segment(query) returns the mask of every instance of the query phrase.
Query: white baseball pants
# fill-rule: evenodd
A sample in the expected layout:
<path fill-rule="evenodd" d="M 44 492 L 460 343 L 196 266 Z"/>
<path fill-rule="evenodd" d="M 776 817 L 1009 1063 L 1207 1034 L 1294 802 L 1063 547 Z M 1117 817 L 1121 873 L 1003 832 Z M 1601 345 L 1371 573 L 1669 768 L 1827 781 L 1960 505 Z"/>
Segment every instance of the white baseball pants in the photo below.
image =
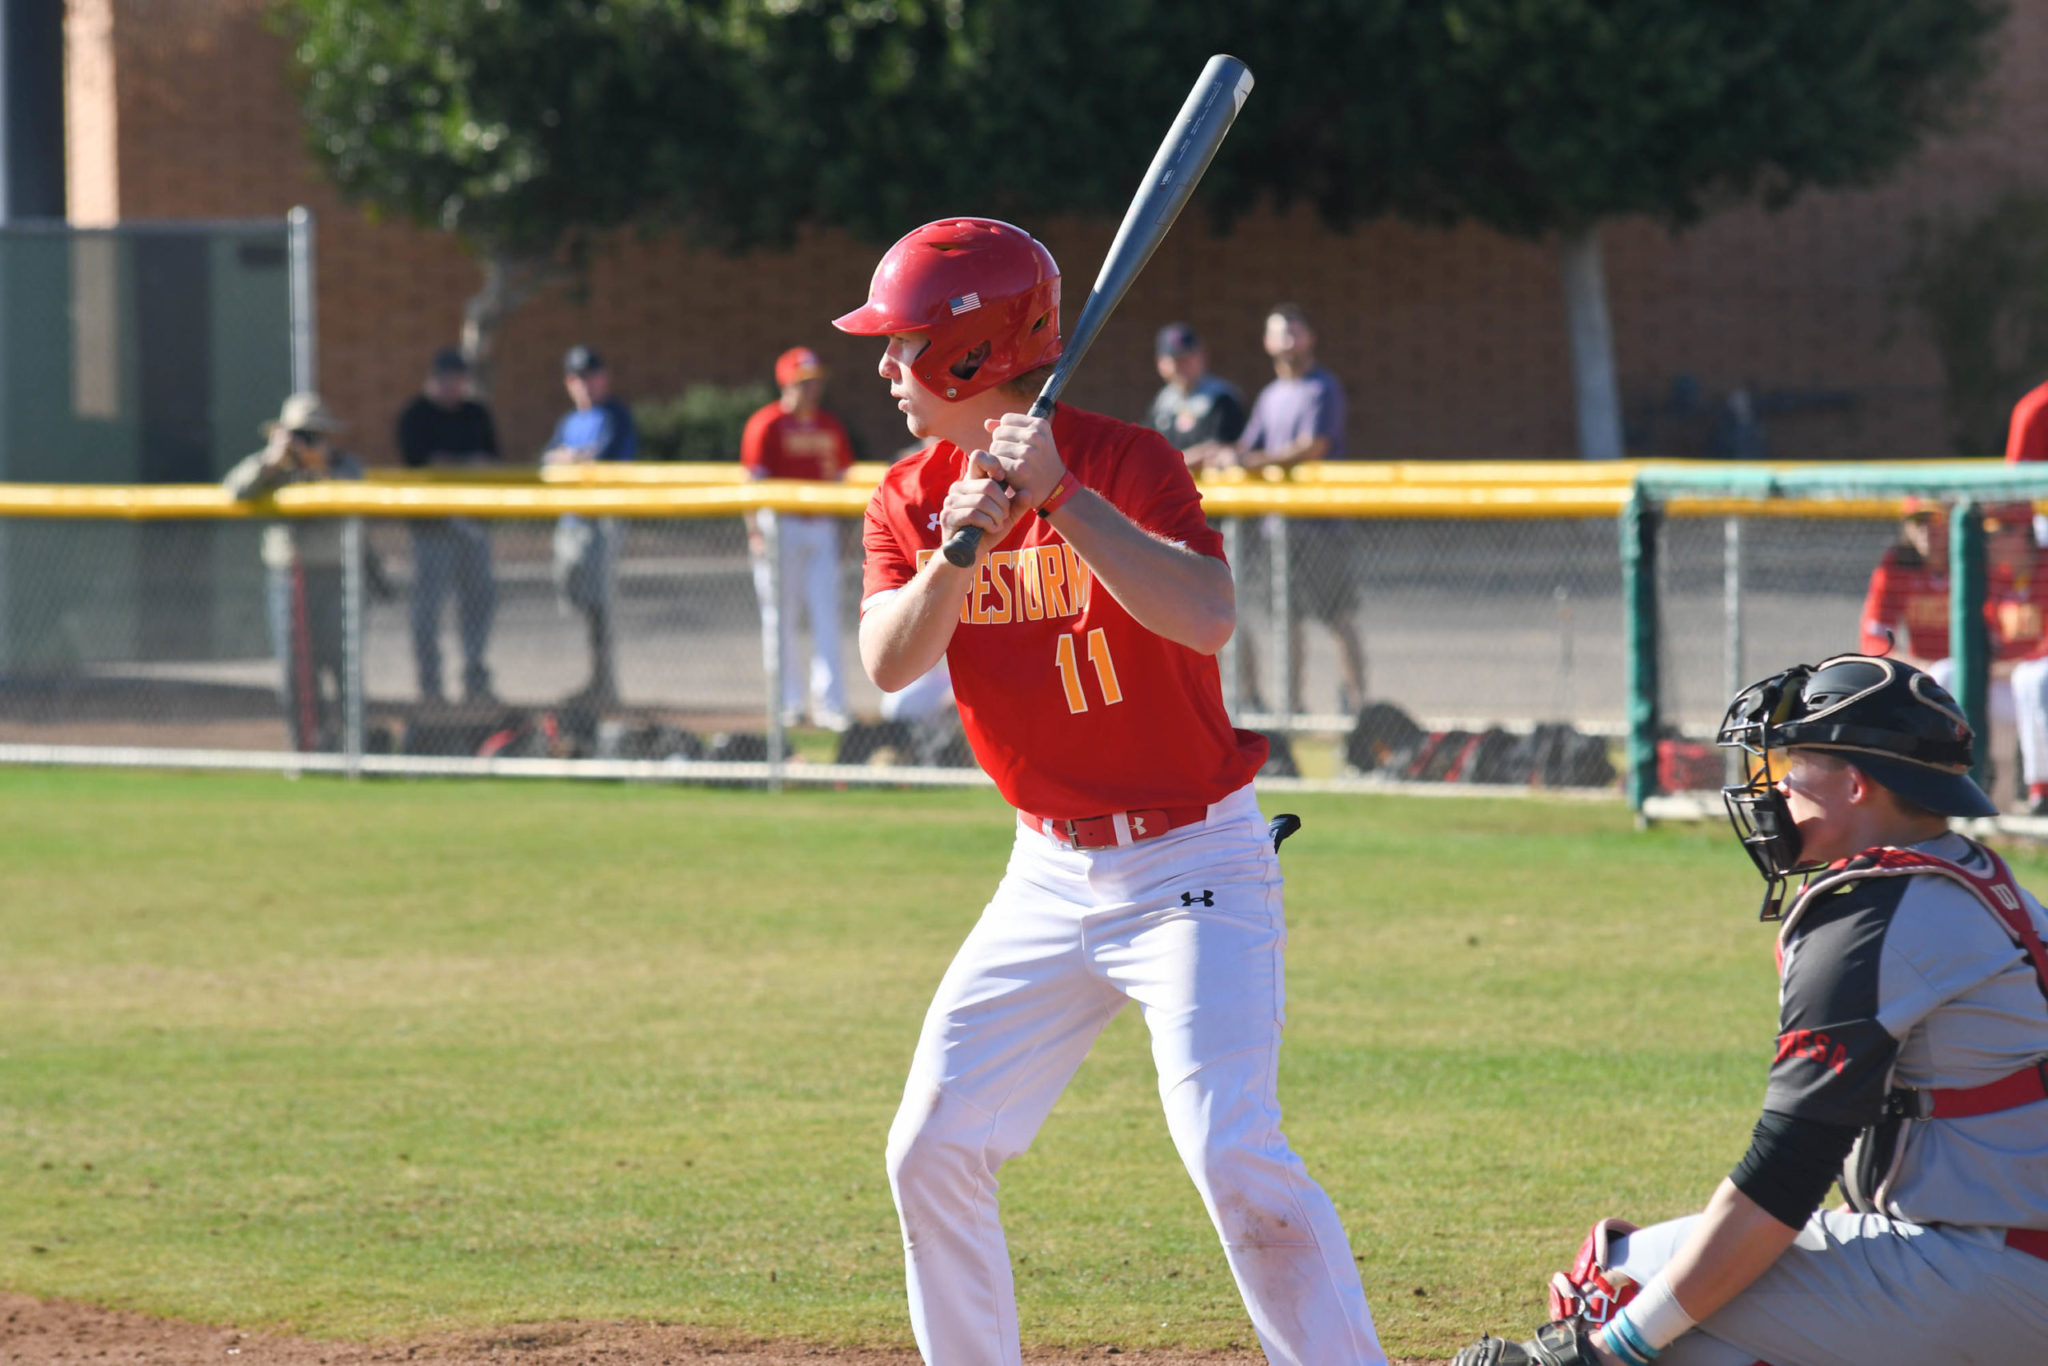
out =
<path fill-rule="evenodd" d="M 1281 876 L 1250 787 L 1211 806 L 1207 822 L 1124 848 L 1077 852 L 1021 825 L 1005 877 L 943 978 L 926 1018 L 887 1151 L 887 1169 L 904 1233 L 910 1315 L 923 1359 L 935 1366 L 1019 1366 L 1021 1359 L 1011 1266 L 998 1214 L 996 1174 L 1005 1161 L 1023 1153 L 1099 1033 L 1128 1001 L 1136 1002 L 1148 1026 L 1169 1133 L 1222 1239 L 1226 1257 L 1267 1358 L 1287 1366 L 1374 1366 L 1385 1361 L 1344 1231 L 1329 1198 L 1307 1174 L 1281 1132 L 1275 1085 L 1284 999 Z"/>
<path fill-rule="evenodd" d="M 2021 749 L 2022 783 L 2048 782 L 2048 660 L 2028 660 L 2014 665 L 2008 678 L 1992 678 L 1986 695 L 1992 723 L 2015 725 Z M 1946 690 L 1953 691 L 1955 670 L 1953 656 L 1931 663 L 1926 671 Z M 1980 744 L 1989 743 L 1985 737 L 1980 737 Z"/>
<path fill-rule="evenodd" d="M 847 717 L 847 704 L 840 652 L 838 525 L 834 517 L 762 512 L 761 517 L 774 516 L 779 550 L 779 593 L 771 594 L 767 560 L 762 556 L 754 557 L 753 572 L 762 614 L 764 661 L 772 671 L 771 637 L 779 644 L 783 666 L 782 709 L 786 715 L 803 713 L 805 674 L 798 666 L 796 624 L 800 611 L 807 617 L 812 649 L 808 678 L 812 720 L 831 725 Z"/>
<path fill-rule="evenodd" d="M 2048 659 L 2031 659 L 2014 664 L 2009 681 L 2012 707 L 2018 732 L 2022 760 L 2023 780 L 2028 784 L 2048 782 Z"/>
<path fill-rule="evenodd" d="M 931 716 L 953 703 L 951 676 L 947 662 L 942 656 L 938 664 L 902 689 L 882 695 L 879 711 L 883 720 L 914 722 Z"/>
<path fill-rule="evenodd" d="M 1669 1366 L 1871 1366 L 1877 1363 L 1980 1363 L 1997 1366 L 2040 1360 L 2048 1335 L 2048 1262 L 2003 1245 L 2004 1229 L 1920 1226 L 1875 1216 L 1821 1210 L 1812 1216 L 1791 1247 L 1751 1287 L 1668 1346 L 1658 1359 Z M 1700 1216 L 1694 1215 L 1648 1227 L 1615 1244 L 1615 1267 L 1645 1282 L 1674 1257 Z"/>

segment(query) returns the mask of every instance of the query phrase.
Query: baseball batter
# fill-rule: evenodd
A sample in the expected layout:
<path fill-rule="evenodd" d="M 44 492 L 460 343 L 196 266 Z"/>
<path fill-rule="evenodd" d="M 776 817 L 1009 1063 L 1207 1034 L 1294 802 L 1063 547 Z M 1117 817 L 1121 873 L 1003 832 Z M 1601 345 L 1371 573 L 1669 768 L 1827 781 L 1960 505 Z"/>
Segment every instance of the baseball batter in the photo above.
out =
<path fill-rule="evenodd" d="M 1266 742 L 1228 724 L 1214 655 L 1235 627 L 1232 578 L 1180 455 L 1156 432 L 1061 405 L 1047 421 L 1023 413 L 1061 350 L 1058 268 L 1045 248 L 1020 228 L 981 218 L 932 223 L 907 235 L 881 259 L 866 304 L 835 322 L 844 332 L 887 338 L 879 368 L 913 435 L 937 440 L 890 470 L 867 509 L 860 652 L 877 686 L 895 691 L 947 660 L 966 732 L 978 759 L 1019 814 L 1007 873 L 941 982 L 924 1024 L 886 1158 L 904 1237 L 911 1322 L 924 1360 L 949 1366 L 1014 1366 L 1021 1361 L 1012 1276 L 996 1202 L 998 1169 L 1025 1149 L 1100 1031 L 1129 1000 L 1148 1025 L 1169 1132 L 1207 1208 L 1268 1359 L 1303 1366 L 1385 1361 L 1337 1213 L 1283 1138 L 1275 1087 L 1283 998 L 1281 873 L 1250 786 Z M 985 532 L 972 567 L 956 569 L 937 552 L 948 535 L 971 524 Z"/>
<path fill-rule="evenodd" d="M 1873 1363 L 2015 1363 L 2048 1357 L 2048 948 L 2048 917 L 1995 853 L 1948 829 L 1949 817 L 1993 814 L 1993 804 L 1968 776 L 1974 736 L 1955 703 L 1927 674 L 1896 660 L 1854 654 L 1780 673 L 1742 692 L 1723 721 L 1721 743 L 1744 750 L 1750 780 L 1724 791 L 1737 833 L 1766 879 L 1765 918 L 1777 917 L 1791 877 L 1807 879 L 1785 910 L 1778 943 L 1781 1027 L 1752 1145 L 1700 1214 L 1641 1229 L 1606 1219 L 1550 1292 L 1554 1320 L 1527 1343 L 1488 1338 L 1459 1354 L 1457 1366 L 1665 1362 L 1671 1366 L 1869 1366 Z M 1819 1212 L 1830 1185 L 1839 1182 L 1847 1204 Z"/>

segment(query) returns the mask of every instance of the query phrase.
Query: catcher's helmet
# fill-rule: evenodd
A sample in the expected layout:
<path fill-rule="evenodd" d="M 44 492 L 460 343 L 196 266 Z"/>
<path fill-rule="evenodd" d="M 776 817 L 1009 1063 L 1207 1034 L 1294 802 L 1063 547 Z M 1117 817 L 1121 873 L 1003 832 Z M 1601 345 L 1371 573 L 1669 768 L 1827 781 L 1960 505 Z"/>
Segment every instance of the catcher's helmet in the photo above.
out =
<path fill-rule="evenodd" d="M 1762 916 L 1773 919 L 1782 903 L 1786 878 L 1823 866 L 1801 860 L 1801 837 L 1776 783 L 1783 776 L 1783 751 L 1797 748 L 1834 753 L 1904 800 L 1934 813 L 1952 816 L 1989 816 L 1997 809 L 1969 775 L 1975 737 L 1957 702 L 1928 674 L 1894 659 L 1843 654 L 1814 665 L 1799 665 L 1749 686 L 1729 705 L 1716 743 L 1745 751 L 1745 782 L 1722 789 L 1732 824 L 1768 884 Z"/>
<path fill-rule="evenodd" d="M 867 303 L 835 320 L 834 327 L 853 335 L 880 336 L 904 332 L 924 332 L 930 341 L 909 368 L 924 387 L 950 400 L 960 401 L 1057 360 L 1062 350 L 1059 316 L 1060 286 L 1058 267 L 1046 248 L 1022 229 L 993 219 L 965 218 L 932 222 L 906 235 L 887 251 L 874 273 Z"/>

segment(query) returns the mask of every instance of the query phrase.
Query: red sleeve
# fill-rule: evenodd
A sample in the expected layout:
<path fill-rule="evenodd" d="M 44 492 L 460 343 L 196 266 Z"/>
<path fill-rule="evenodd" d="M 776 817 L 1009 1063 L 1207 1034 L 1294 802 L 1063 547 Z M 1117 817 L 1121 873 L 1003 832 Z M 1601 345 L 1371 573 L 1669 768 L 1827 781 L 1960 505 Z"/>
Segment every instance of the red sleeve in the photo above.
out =
<path fill-rule="evenodd" d="M 771 430 L 781 411 L 778 404 L 769 404 L 750 417 L 743 432 L 741 447 L 741 464 L 748 470 L 759 475 L 771 473 L 768 448 Z"/>
<path fill-rule="evenodd" d="M 906 551 L 889 514 L 901 502 L 892 480 L 885 478 L 869 501 L 864 515 L 862 604 L 876 594 L 900 588 L 914 577 L 917 566 Z"/>
<path fill-rule="evenodd" d="M 2031 391 L 2020 400 L 2013 410 L 2005 459 L 2010 463 L 2048 459 L 2048 384 Z"/>
<path fill-rule="evenodd" d="M 1125 448 L 1118 454 L 1111 501 L 1140 528 L 1204 555 L 1223 559 L 1222 533 L 1211 527 L 1204 517 L 1200 494 L 1180 452 L 1157 431 L 1134 427 Z"/>
<path fill-rule="evenodd" d="M 1861 616 L 1859 651 L 1865 654 L 1882 655 L 1889 654 L 1892 647 L 1886 640 L 1885 628 L 1899 628 L 1903 612 L 1894 583 L 1891 560 L 1888 554 L 1872 572 Z"/>

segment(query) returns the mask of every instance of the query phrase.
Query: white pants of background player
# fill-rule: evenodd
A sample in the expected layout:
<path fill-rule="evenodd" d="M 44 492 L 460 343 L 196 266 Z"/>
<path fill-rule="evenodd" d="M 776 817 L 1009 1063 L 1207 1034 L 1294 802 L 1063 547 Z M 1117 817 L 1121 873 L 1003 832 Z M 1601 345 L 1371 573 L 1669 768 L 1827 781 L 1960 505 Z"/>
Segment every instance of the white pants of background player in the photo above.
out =
<path fill-rule="evenodd" d="M 780 593 L 771 593 L 769 566 L 765 556 L 754 557 L 753 571 L 762 617 L 764 661 L 772 672 L 774 645 L 779 642 L 783 671 L 781 707 L 786 719 L 801 717 L 805 706 L 804 676 L 796 650 L 796 623 L 800 610 L 807 618 L 812 648 L 809 676 L 810 715 L 819 724 L 837 728 L 845 723 L 847 707 L 840 652 L 838 525 L 834 517 L 761 512 L 762 519 L 773 517 L 778 540 Z"/>
<path fill-rule="evenodd" d="M 943 657 L 938 664 L 902 689 L 882 695 L 879 711 L 883 720 L 912 722 L 921 721 L 952 705 L 954 701 L 949 668 Z"/>
<path fill-rule="evenodd" d="M 1127 847 L 1077 852 L 1021 825 L 1006 876 L 945 975 L 924 1023 L 903 1102 L 890 1132 L 886 1165 L 904 1231 L 911 1321 L 924 1361 L 942 1366 L 1017 1366 L 1021 1359 L 1011 1266 L 996 1206 L 997 1170 L 1024 1151 L 1099 1033 L 1127 1002 L 1136 1002 L 1148 1027 L 1169 1133 L 1223 1241 L 1225 1254 L 1268 1360 L 1293 1366 L 1351 1366 L 1384 1361 L 1348 1242 L 1330 1200 L 1307 1174 L 1281 1132 L 1275 1084 L 1283 1011 L 1284 927 L 1279 866 L 1249 786 L 1210 807 L 1207 822 Z"/>
<path fill-rule="evenodd" d="M 2031 659 L 2014 664 L 2007 679 L 1992 678 L 1988 696 L 1992 722 L 2013 725 L 2017 729 L 2021 751 L 2022 781 L 2027 784 L 2048 782 L 2048 659 Z M 1930 664 L 1928 671 L 1945 690 L 1953 690 L 1954 664 L 1952 657 Z"/>
<path fill-rule="evenodd" d="M 1881 1363 L 1994 1363 L 2005 1366 L 2041 1360 L 2048 1337 L 2048 1262 L 2004 1245 L 2004 1229 L 1923 1226 L 1872 1216 L 1825 1211 L 1814 1214 L 1791 1247 L 1750 1287 L 1664 1350 L 1659 1366 L 1871 1366 Z M 1672 1259 L 1699 1215 L 1646 1227 L 1615 1245 L 1616 1267 L 1643 1282 Z"/>

